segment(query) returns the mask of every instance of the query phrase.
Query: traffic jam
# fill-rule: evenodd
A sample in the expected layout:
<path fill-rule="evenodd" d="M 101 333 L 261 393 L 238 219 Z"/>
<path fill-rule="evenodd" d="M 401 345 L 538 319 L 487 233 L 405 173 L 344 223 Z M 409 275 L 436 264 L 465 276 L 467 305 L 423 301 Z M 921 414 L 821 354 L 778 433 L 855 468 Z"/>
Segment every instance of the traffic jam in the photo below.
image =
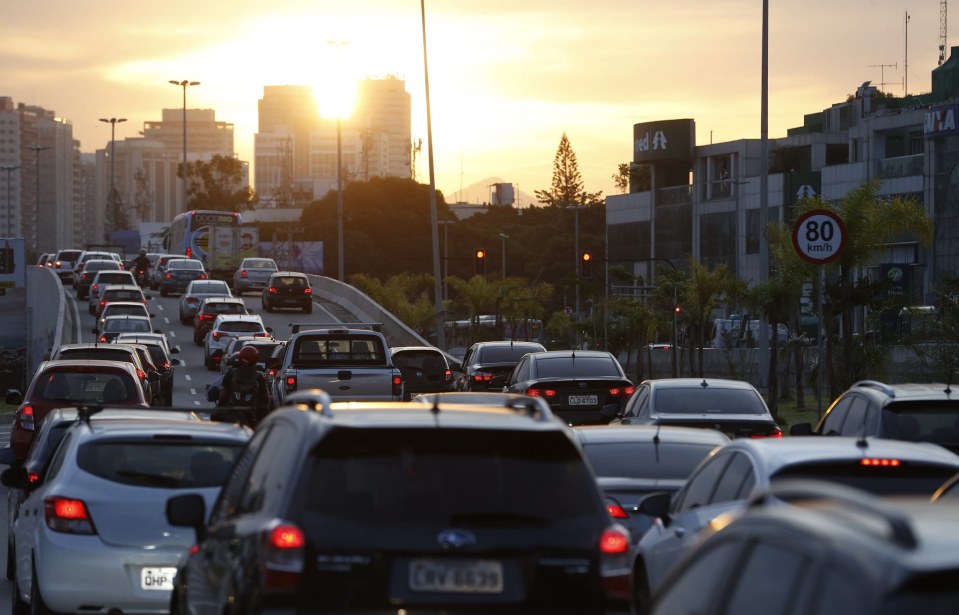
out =
<path fill-rule="evenodd" d="M 0 478 L 6 492 L 6 569 L 12 613 L 190 613 L 611 613 L 862 614 L 953 613 L 959 608 L 959 509 L 959 401 L 947 385 L 858 382 L 836 399 L 816 424 L 780 425 L 753 384 L 730 378 L 664 378 L 633 382 L 609 351 L 547 348 L 540 342 L 503 339 L 473 343 L 458 357 L 432 346 L 392 345 L 381 323 L 350 321 L 315 295 L 310 275 L 281 269 L 271 258 L 244 258 L 226 280 L 197 257 L 143 252 L 128 261 L 110 251 L 62 250 L 40 262 L 62 281 L 76 325 L 75 339 L 52 349 L 24 389 L 5 392 L 13 415 Z"/>

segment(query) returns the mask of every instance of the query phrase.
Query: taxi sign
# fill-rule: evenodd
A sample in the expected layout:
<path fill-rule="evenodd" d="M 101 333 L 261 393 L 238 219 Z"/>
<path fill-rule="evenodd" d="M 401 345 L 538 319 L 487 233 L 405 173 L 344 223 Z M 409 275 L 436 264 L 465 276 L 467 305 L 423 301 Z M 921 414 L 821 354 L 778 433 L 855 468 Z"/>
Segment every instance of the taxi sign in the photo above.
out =
<path fill-rule="evenodd" d="M 813 264 L 826 264 L 839 258 L 845 245 L 846 235 L 846 229 L 840 217 L 834 212 L 824 209 L 817 209 L 806 212 L 797 219 L 793 228 L 793 245 L 798 255 L 806 261 Z"/>

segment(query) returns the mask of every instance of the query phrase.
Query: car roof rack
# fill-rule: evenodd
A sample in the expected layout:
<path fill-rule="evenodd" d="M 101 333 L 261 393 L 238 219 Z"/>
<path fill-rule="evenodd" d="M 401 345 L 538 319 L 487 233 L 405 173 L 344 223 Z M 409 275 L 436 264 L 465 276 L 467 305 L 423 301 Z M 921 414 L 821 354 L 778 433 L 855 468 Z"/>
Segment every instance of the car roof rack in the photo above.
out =
<path fill-rule="evenodd" d="M 304 329 L 369 329 L 376 332 L 380 332 L 384 323 L 354 323 L 334 322 L 332 323 L 289 323 L 292 333 L 295 334 Z"/>
<path fill-rule="evenodd" d="M 865 387 L 877 389 L 890 397 L 895 397 L 895 392 L 894 388 L 887 384 L 876 380 L 862 380 L 854 383 L 852 387 Z"/>
<path fill-rule="evenodd" d="M 891 540 L 900 547 L 911 550 L 918 546 L 918 541 L 907 516 L 900 511 L 868 492 L 841 484 L 822 480 L 802 479 L 783 479 L 772 482 L 769 488 L 756 494 L 751 500 L 749 506 L 756 507 L 777 500 L 794 505 L 801 505 L 805 502 L 831 500 L 854 510 L 855 514 L 849 518 L 859 518 L 870 516 L 887 525 Z"/>
<path fill-rule="evenodd" d="M 317 388 L 297 391 L 286 396 L 283 400 L 283 406 L 291 406 L 289 405 L 304 406 L 311 411 L 318 411 L 325 417 L 331 418 L 333 416 L 331 408 L 332 399 L 329 394 L 322 390 Z"/>

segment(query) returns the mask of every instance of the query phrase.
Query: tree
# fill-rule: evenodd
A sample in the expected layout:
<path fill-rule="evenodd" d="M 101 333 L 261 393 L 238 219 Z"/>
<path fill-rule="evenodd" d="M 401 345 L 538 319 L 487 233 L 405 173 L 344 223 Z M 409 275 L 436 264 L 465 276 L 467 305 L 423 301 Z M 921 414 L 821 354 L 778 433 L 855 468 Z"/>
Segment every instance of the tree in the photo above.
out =
<path fill-rule="evenodd" d="M 229 156 L 215 155 L 208 161 L 188 162 L 187 168 L 189 208 L 225 211 L 240 211 L 252 209 L 258 199 L 255 192 L 247 185 L 243 185 L 245 169 L 241 161 Z M 182 177 L 182 168 L 178 170 L 178 177 Z"/>
<path fill-rule="evenodd" d="M 535 190 L 535 195 L 540 202 L 550 207 L 567 207 L 577 205 L 595 205 L 603 202 L 602 192 L 589 193 L 585 191 L 581 174 L 578 168 L 577 159 L 566 133 L 563 134 L 554 158 L 553 169 L 552 186 L 550 190 Z"/>
<path fill-rule="evenodd" d="M 630 192 L 642 192 L 651 190 L 651 165 L 638 165 L 634 163 L 620 163 L 618 167 L 617 173 L 612 176 L 616 188 L 623 194 Z"/>

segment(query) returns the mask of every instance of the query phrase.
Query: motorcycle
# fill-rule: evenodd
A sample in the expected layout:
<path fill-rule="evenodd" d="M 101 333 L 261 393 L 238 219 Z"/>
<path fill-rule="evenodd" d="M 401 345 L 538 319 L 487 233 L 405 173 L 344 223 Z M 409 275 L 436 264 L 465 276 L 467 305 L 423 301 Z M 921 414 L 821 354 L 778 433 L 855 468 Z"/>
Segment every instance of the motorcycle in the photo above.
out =
<path fill-rule="evenodd" d="M 147 282 L 147 273 L 148 273 L 146 268 L 138 268 L 134 270 L 134 277 L 137 283 L 141 287 L 146 286 Z"/>

